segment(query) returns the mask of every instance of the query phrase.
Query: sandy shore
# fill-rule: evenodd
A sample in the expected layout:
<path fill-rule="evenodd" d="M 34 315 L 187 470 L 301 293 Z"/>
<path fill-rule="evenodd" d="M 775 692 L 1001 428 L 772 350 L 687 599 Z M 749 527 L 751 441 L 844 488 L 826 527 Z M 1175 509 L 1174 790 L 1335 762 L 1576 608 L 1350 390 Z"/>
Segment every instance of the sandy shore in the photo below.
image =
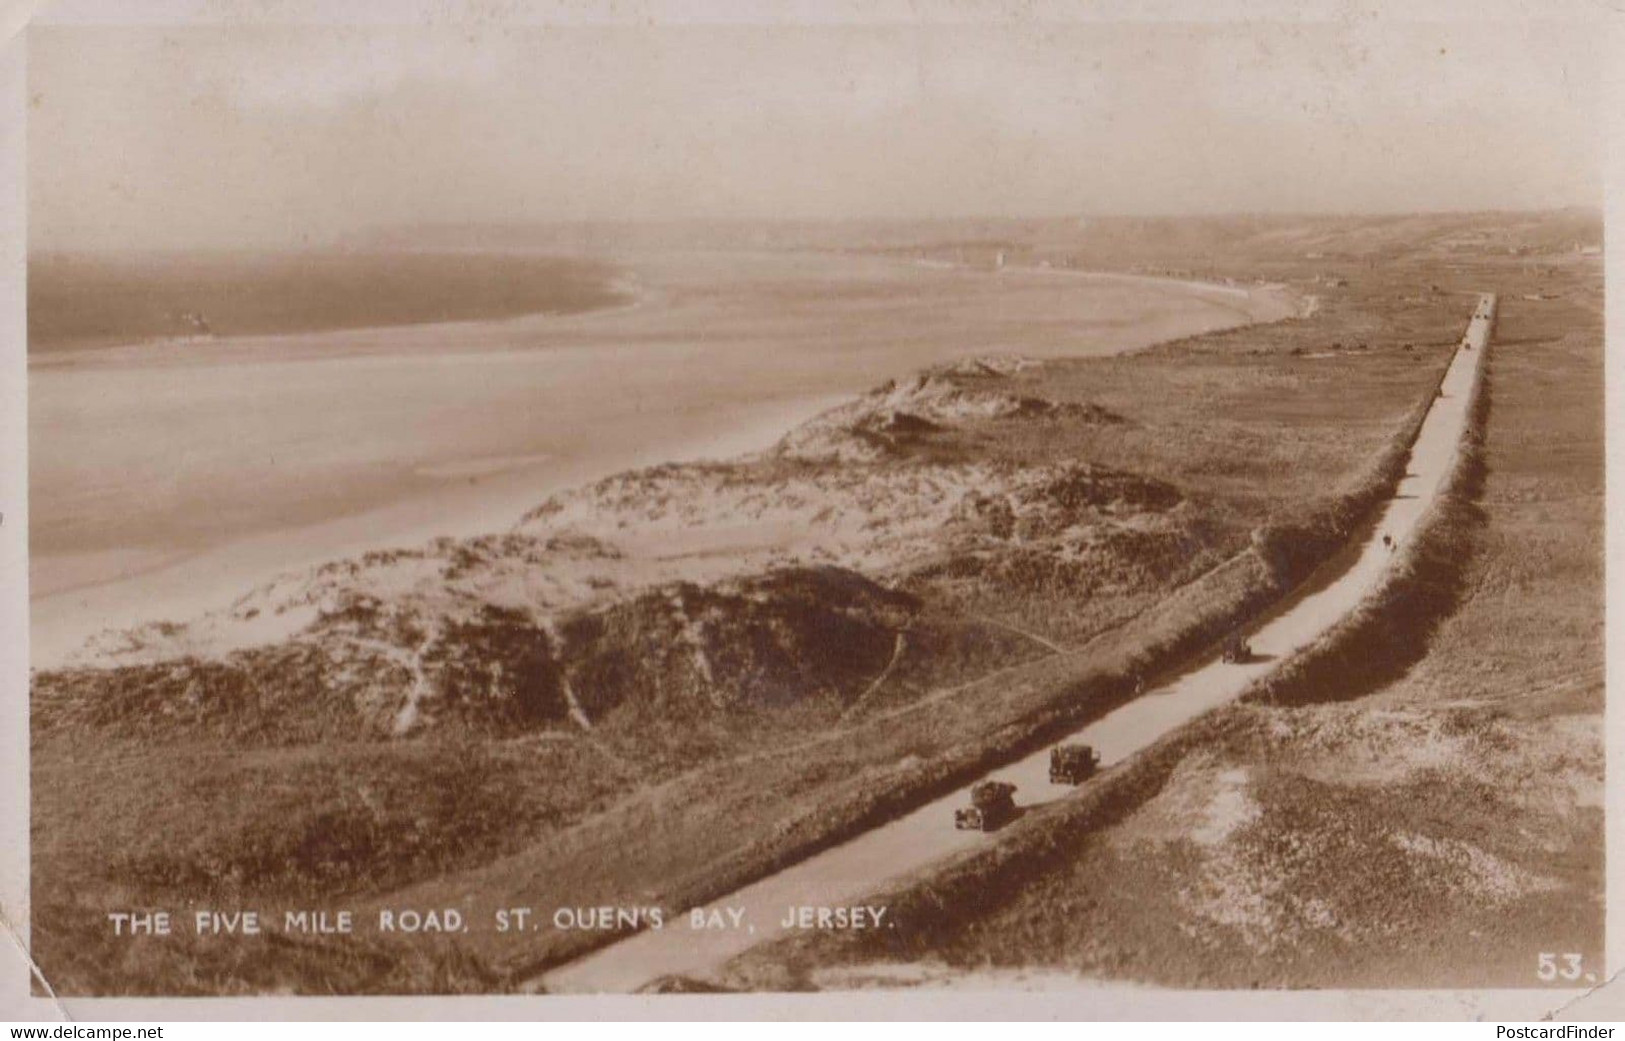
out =
<path fill-rule="evenodd" d="M 621 470 L 667 462 L 729 458 L 767 448 L 794 427 L 845 399 L 836 395 L 779 402 L 726 419 L 682 444 L 655 446 L 621 456 L 605 455 L 563 470 L 538 471 L 549 459 L 519 459 L 467 464 L 479 473 L 470 475 L 453 466 L 445 477 L 478 477 L 476 484 L 448 486 L 444 495 L 433 499 L 415 498 L 360 514 L 261 534 L 189 554 L 130 549 L 62 557 L 53 578 L 70 583 L 83 576 L 81 583 L 34 596 L 31 601 L 31 665 L 42 669 L 65 663 L 95 633 L 157 620 L 191 618 L 226 606 L 252 587 L 276 575 L 394 545 L 414 545 L 442 536 L 471 537 L 503 528 L 551 494 Z"/>
<path fill-rule="evenodd" d="M 146 355 L 127 347 L 31 370 L 32 490 L 32 665 L 58 664 L 97 631 L 216 610 L 276 574 L 386 546 L 502 530 L 551 493 L 640 464 L 736 456 L 766 447 L 804 420 L 885 378 L 972 353 L 1110 354 L 1186 335 L 1294 315 L 1297 301 L 1281 287 L 1232 287 L 1138 276 L 1037 269 L 970 272 L 847 257 L 713 255 L 640 258 L 631 265 L 648 291 L 638 306 L 588 315 L 245 339 L 211 347 Z"/>

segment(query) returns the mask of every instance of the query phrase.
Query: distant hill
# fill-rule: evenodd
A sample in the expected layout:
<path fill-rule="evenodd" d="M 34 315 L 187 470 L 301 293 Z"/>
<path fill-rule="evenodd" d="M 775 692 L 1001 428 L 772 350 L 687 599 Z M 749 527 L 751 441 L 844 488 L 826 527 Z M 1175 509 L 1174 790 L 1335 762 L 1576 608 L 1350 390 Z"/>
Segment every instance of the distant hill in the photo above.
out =
<path fill-rule="evenodd" d="M 596 261 L 552 257 L 337 250 L 322 252 L 278 254 L 224 253 L 102 255 L 40 254 L 28 258 L 29 351 L 35 353 L 108 343 L 166 338 L 276 333 L 506 317 L 535 313 L 570 313 L 612 306 L 627 299 L 614 266 Z"/>
<path fill-rule="evenodd" d="M 381 230 L 355 239 L 356 247 L 370 249 L 548 250 L 577 254 L 641 248 L 766 248 L 966 250 L 1066 250 L 1101 264 L 1189 261 L 1219 252 L 1282 259 L 1302 259 L 1306 252 L 1364 257 L 1385 252 L 1462 248 L 1559 252 L 1582 246 L 1601 246 L 1603 221 L 1599 210 L 1567 209 L 1552 211 L 1353 216 L 1251 215 L 1200 217 L 1078 217 L 828 221 L 702 220 L 655 222 L 581 222 L 520 225 L 427 225 Z"/>

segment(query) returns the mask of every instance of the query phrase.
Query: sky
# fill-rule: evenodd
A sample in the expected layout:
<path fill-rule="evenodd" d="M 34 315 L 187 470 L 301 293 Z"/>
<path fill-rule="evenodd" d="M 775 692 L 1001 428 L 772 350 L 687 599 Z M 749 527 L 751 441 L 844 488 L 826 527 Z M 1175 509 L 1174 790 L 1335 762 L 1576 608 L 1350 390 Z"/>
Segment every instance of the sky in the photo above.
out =
<path fill-rule="evenodd" d="M 1515 209 L 1601 204 L 1600 77 L 1604 46 L 1584 23 L 1404 23 L 1369 20 L 1320 23 L 1087 23 L 470 26 L 32 26 L 28 31 L 30 245 L 35 248 L 286 247 L 401 225 L 619 219 L 944 217 Z"/>

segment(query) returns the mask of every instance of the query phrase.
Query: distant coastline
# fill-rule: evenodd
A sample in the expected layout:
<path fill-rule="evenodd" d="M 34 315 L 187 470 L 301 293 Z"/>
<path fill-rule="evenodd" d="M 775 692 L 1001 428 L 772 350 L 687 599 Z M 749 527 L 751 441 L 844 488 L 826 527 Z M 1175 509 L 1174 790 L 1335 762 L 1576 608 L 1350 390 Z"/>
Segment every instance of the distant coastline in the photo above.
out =
<path fill-rule="evenodd" d="M 550 255 L 446 252 L 325 250 L 302 253 L 96 254 L 42 253 L 29 256 L 28 271 L 28 351 L 34 357 L 119 345 L 178 341 L 202 343 L 239 336 L 306 333 L 544 315 L 570 315 L 628 306 L 638 298 L 627 272 L 606 261 Z"/>

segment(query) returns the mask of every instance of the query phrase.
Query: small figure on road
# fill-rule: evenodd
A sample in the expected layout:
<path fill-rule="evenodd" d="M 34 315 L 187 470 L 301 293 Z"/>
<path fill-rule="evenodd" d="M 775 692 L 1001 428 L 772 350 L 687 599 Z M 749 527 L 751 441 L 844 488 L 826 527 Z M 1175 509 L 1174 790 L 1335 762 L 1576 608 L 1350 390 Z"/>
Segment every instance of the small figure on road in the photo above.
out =
<path fill-rule="evenodd" d="M 1246 663 L 1252 661 L 1252 651 L 1249 643 L 1239 634 L 1232 634 L 1226 641 L 1222 653 L 1222 660 L 1226 663 Z"/>
<path fill-rule="evenodd" d="M 1382 537 L 1383 544 L 1391 553 L 1395 547 L 1395 542 L 1391 535 L 1385 532 Z"/>

